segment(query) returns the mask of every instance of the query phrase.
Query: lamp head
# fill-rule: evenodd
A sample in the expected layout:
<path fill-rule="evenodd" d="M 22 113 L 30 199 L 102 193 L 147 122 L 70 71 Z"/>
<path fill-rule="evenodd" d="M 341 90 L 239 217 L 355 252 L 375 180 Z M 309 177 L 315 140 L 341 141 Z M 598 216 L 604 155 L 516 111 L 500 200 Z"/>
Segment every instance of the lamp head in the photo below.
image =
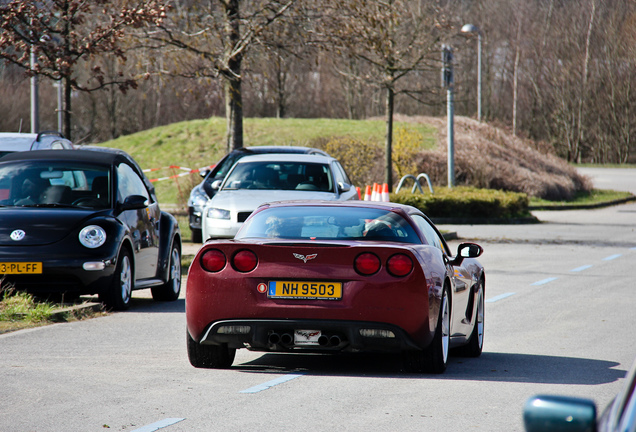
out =
<path fill-rule="evenodd" d="M 468 34 L 478 34 L 480 33 L 480 29 L 476 26 L 472 24 L 465 24 L 461 29 L 461 33 Z"/>

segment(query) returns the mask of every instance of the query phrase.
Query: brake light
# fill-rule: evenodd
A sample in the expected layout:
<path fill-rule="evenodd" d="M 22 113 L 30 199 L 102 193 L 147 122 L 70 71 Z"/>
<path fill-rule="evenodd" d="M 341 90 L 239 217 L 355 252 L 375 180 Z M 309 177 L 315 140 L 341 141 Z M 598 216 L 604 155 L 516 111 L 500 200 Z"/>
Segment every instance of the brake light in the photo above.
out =
<path fill-rule="evenodd" d="M 210 249 L 203 253 L 200 259 L 200 262 L 203 269 L 210 272 L 218 272 L 222 270 L 225 266 L 227 260 L 225 254 L 219 250 L 215 249 Z"/>
<path fill-rule="evenodd" d="M 366 252 L 361 254 L 357 256 L 354 262 L 354 268 L 359 274 L 367 276 L 376 273 L 380 268 L 380 259 L 375 255 L 371 253 Z"/>
<path fill-rule="evenodd" d="M 411 272 L 413 268 L 413 263 L 410 257 L 406 255 L 402 254 L 396 254 L 389 258 L 387 262 L 387 271 L 392 275 L 397 277 L 401 277 L 405 276 Z"/>
<path fill-rule="evenodd" d="M 235 254 L 233 258 L 233 265 L 236 270 L 242 272 L 248 272 L 252 270 L 257 266 L 258 260 L 256 256 L 252 251 L 246 250 L 242 250 Z"/>

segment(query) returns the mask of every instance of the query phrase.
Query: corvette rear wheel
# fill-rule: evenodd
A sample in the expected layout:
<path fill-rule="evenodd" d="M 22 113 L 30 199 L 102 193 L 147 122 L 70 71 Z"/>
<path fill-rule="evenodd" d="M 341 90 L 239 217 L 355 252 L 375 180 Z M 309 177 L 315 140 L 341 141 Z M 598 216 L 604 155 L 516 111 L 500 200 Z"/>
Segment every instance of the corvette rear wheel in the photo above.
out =
<path fill-rule="evenodd" d="M 181 256 L 179 248 L 173 245 L 169 262 L 169 271 L 168 280 L 162 285 L 151 288 L 153 299 L 159 301 L 174 301 L 178 299 L 181 287 Z"/>
<path fill-rule="evenodd" d="M 203 345 L 194 341 L 187 331 L 187 348 L 189 360 L 192 366 L 199 368 L 225 369 L 230 367 L 235 359 L 236 349 L 230 348 L 226 344 L 218 345 Z"/>
<path fill-rule="evenodd" d="M 116 269 L 110 287 L 103 293 L 99 296 L 100 300 L 109 308 L 116 310 L 125 310 L 129 308 L 133 286 L 133 272 L 130 255 L 127 249 L 122 249 L 118 259 Z"/>
<path fill-rule="evenodd" d="M 437 328 L 433 340 L 428 348 L 422 351 L 408 351 L 404 353 L 404 367 L 407 372 L 423 372 L 439 374 L 443 373 L 446 369 L 448 361 L 450 341 L 450 304 L 448 296 L 448 288 L 445 286 L 440 305 L 440 313 Z"/>
<path fill-rule="evenodd" d="M 482 284 L 477 295 L 477 302 L 476 321 L 471 335 L 467 344 L 458 348 L 456 353 L 465 357 L 479 357 L 482 353 L 484 338 L 485 305 L 485 296 L 483 286 Z"/>

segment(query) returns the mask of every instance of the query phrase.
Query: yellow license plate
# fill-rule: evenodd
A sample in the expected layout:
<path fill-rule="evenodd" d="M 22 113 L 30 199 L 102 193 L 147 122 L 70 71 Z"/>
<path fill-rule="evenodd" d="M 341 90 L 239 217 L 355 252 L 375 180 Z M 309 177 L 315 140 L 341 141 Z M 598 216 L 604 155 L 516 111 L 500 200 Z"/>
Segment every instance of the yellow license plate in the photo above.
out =
<path fill-rule="evenodd" d="M 304 299 L 321 299 L 336 300 L 342 297 L 342 282 L 323 282 L 301 281 L 270 281 L 268 285 L 268 297 L 273 298 Z"/>
<path fill-rule="evenodd" d="M 42 274 L 42 262 L 0 262 L 0 274 Z"/>

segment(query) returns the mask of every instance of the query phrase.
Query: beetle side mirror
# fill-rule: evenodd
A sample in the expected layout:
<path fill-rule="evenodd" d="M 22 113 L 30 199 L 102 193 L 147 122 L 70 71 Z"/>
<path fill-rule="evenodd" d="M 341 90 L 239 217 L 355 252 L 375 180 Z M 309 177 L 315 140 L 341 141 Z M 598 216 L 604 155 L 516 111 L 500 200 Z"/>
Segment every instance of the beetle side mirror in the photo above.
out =
<path fill-rule="evenodd" d="M 119 207 L 121 211 L 143 209 L 147 207 L 147 203 L 148 199 L 146 197 L 139 195 L 131 195 L 126 197 L 123 203 L 121 203 Z"/>

